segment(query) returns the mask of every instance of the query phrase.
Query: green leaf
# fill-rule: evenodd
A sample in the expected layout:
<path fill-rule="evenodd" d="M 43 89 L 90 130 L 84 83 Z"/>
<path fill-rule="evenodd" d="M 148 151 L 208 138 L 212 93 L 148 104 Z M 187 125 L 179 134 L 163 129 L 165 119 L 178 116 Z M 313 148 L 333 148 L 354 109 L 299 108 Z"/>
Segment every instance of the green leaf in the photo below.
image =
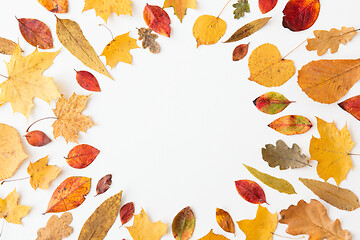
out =
<path fill-rule="evenodd" d="M 233 5 L 233 6 L 235 9 L 233 13 L 234 13 L 234 17 L 235 19 L 239 19 L 245 15 L 245 12 L 249 13 L 250 11 L 250 7 L 248 1 L 249 0 L 238 0 L 238 2 L 234 4 Z"/>
<path fill-rule="evenodd" d="M 176 240 L 186 240 L 190 239 L 193 234 L 195 226 L 195 217 L 193 212 L 189 206 L 180 211 L 175 217 L 172 224 L 172 229 L 173 235 Z"/>
<path fill-rule="evenodd" d="M 270 114 L 276 114 L 284 110 L 292 101 L 290 101 L 281 94 L 276 92 L 268 92 L 255 99 L 253 102 L 257 109 L 265 113 Z"/>

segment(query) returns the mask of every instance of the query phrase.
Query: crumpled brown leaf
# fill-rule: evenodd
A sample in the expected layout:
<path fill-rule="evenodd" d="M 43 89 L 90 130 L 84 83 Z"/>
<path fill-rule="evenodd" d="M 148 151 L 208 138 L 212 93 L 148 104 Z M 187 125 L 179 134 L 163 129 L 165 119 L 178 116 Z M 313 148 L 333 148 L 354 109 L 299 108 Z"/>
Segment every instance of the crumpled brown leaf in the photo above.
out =
<path fill-rule="evenodd" d="M 149 28 L 140 28 L 139 30 L 138 28 L 139 40 L 143 40 L 142 43 L 142 47 L 145 49 L 149 47 L 150 52 L 156 54 L 160 52 L 160 45 L 154 40 L 158 38 L 158 36 L 157 34 L 153 34 L 151 29 Z"/>
<path fill-rule="evenodd" d="M 60 240 L 67 237 L 72 234 L 73 230 L 73 228 L 69 226 L 73 219 L 72 214 L 69 212 L 65 212 L 60 218 L 55 215 L 52 216 L 48 221 L 45 227 L 44 228 L 40 228 L 37 233 L 38 237 L 37 236 L 36 240 Z"/>

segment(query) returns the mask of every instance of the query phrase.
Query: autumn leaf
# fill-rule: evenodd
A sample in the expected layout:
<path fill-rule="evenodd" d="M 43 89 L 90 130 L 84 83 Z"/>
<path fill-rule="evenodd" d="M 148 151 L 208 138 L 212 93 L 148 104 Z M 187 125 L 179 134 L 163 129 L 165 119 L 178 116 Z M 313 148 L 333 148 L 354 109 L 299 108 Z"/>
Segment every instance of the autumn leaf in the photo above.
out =
<path fill-rule="evenodd" d="M 193 35 L 195 38 L 197 42 L 197 48 L 201 45 L 211 45 L 217 43 L 219 40 L 225 33 L 227 26 L 226 22 L 223 20 L 221 18 L 209 15 L 203 15 L 199 17 L 198 17 L 194 24 L 193 29 Z"/>
<path fill-rule="evenodd" d="M 28 157 L 23 148 L 20 137 L 16 129 L 8 125 L 0 123 L 0 177 L 0 181 L 11 177 L 24 160 Z"/>
<path fill-rule="evenodd" d="M 151 222 L 144 210 L 142 210 L 139 214 L 134 216 L 134 222 L 132 226 L 130 227 L 126 227 L 128 230 L 133 239 L 134 240 L 160 240 L 162 236 L 166 235 L 167 224 L 165 224 L 159 221 L 155 223 Z"/>
<path fill-rule="evenodd" d="M 32 187 L 33 187 L 35 191 L 37 188 L 44 189 L 48 189 L 49 187 L 50 182 L 54 180 L 60 173 L 61 169 L 54 165 L 48 165 L 48 156 L 45 157 L 33 163 L 30 162 L 29 167 L 28 165 L 27 171 L 30 176 L 30 183 Z"/>
<path fill-rule="evenodd" d="M 273 168 L 279 166 L 281 170 L 299 168 L 309 166 L 309 159 L 306 155 L 302 154 L 300 149 L 297 144 L 293 144 L 290 149 L 283 140 L 279 140 L 276 142 L 276 146 L 269 144 L 265 145 L 265 148 L 262 148 L 262 156 L 264 161 L 268 162 L 268 165 Z"/>
<path fill-rule="evenodd" d="M 130 50 L 133 49 L 139 48 L 139 47 L 136 42 L 136 39 L 130 37 L 129 32 L 118 36 L 109 43 L 104 49 L 101 55 L 106 57 L 106 63 L 112 68 L 114 68 L 117 64 L 120 61 L 125 63 L 132 64 L 132 55 L 130 54 Z"/>
<path fill-rule="evenodd" d="M 314 32 L 315 38 L 311 38 L 307 40 L 308 44 L 307 43 L 306 49 L 309 51 L 317 50 L 318 57 L 319 56 L 323 55 L 328 51 L 326 50 L 330 49 L 332 54 L 338 51 L 340 43 L 345 45 L 348 42 L 352 40 L 353 37 L 357 34 L 356 30 L 352 27 L 349 28 L 343 27 L 340 30 L 333 28 L 329 31 L 321 30 L 315 30 Z"/>
<path fill-rule="evenodd" d="M 166 8 L 173 7 L 174 11 L 174 13 L 179 19 L 181 23 L 183 19 L 186 14 L 188 8 L 195 9 L 197 8 L 197 5 L 196 0 L 165 0 L 163 7 L 164 8 Z"/>
<path fill-rule="evenodd" d="M 76 22 L 69 19 L 60 19 L 56 17 L 57 21 L 56 28 L 56 32 L 59 40 L 65 48 L 69 50 L 70 53 L 80 60 L 83 64 L 92 69 L 112 79 L 113 79 L 95 51 L 83 34 L 83 33 L 80 27 Z"/>
<path fill-rule="evenodd" d="M 105 0 L 107 1 L 101 0 L 85 0 L 85 5 L 83 11 L 83 12 L 91 9 L 95 9 L 96 15 L 101 17 L 106 23 L 112 11 L 118 15 L 131 15 L 131 10 L 132 12 L 131 5 L 132 1 L 130 0 Z"/>
<path fill-rule="evenodd" d="M 222 209 L 218 208 L 216 210 L 216 220 L 218 224 L 224 231 L 235 234 L 235 227 L 234 222 L 230 214 L 226 211 Z"/>
<path fill-rule="evenodd" d="M 67 13 L 68 11 L 68 1 L 66 0 L 38 0 L 38 2 L 42 5 L 49 11 L 55 13 Z"/>
<path fill-rule="evenodd" d="M 298 115 L 288 115 L 279 118 L 270 123 L 268 126 L 273 129 L 283 134 L 288 135 L 302 134 L 310 130 L 312 126 L 312 124 L 310 120 L 305 117 Z"/>
<path fill-rule="evenodd" d="M 296 235 L 305 234 L 309 235 L 309 239 L 316 239 L 323 240 L 321 239 L 334 240 L 351 240 L 352 238 L 350 232 L 341 228 L 340 222 L 337 218 L 335 222 L 333 222 L 328 217 L 326 208 L 317 200 L 311 200 L 310 203 L 306 203 L 304 200 L 300 200 L 296 206 L 292 204 L 288 209 L 280 211 L 281 218 L 278 222 L 289 225 L 286 232 L 292 235 Z"/>
<path fill-rule="evenodd" d="M 41 21 L 40 21 L 36 19 L 24 18 L 19 18 L 21 19 L 17 19 L 19 23 L 19 28 L 22 35 L 27 42 L 33 46 L 38 47 L 41 49 L 49 49 L 53 48 L 53 40 L 51 32 L 47 25 Z"/>
<path fill-rule="evenodd" d="M 237 3 L 233 4 L 233 6 L 235 9 L 233 13 L 234 13 L 234 19 L 239 19 L 245 15 L 245 12 L 248 13 L 250 12 L 250 6 L 248 2 L 248 0 L 237 0 Z"/>
<path fill-rule="evenodd" d="M 157 33 L 164 36 L 169 37 L 170 37 L 171 29 L 170 25 L 171 21 L 167 13 L 161 7 L 153 5 L 146 4 L 146 5 L 143 12 L 143 17 L 146 23 L 149 27 L 151 29 Z"/>
<path fill-rule="evenodd" d="M 243 164 L 252 175 L 268 186 L 282 193 L 292 194 L 296 194 L 294 187 L 287 181 L 283 179 L 273 177 L 273 176 L 263 173 L 254 168 L 251 167 L 244 164 Z"/>
<path fill-rule="evenodd" d="M 325 60 L 313 61 L 303 66 L 298 75 L 298 84 L 309 97 L 315 101 L 328 104 L 336 102 L 348 92 L 353 85 L 357 82 L 360 77 L 360 59 L 356 59 L 354 60 Z"/>
<path fill-rule="evenodd" d="M 265 194 L 263 190 L 256 182 L 249 180 L 237 180 L 239 181 L 235 181 L 235 185 L 238 192 L 241 197 L 245 200 L 251 203 L 256 204 L 267 203 Z"/>
<path fill-rule="evenodd" d="M 209 233 L 203 237 L 197 240 L 229 240 L 229 239 L 223 236 L 218 234 L 214 234 L 212 228 Z"/>
<path fill-rule="evenodd" d="M 238 221 L 239 228 L 243 231 L 246 236 L 246 240 L 271 240 L 276 229 L 278 220 L 277 213 L 272 214 L 266 208 L 259 205 L 255 219 L 251 220 L 246 220 Z"/>
<path fill-rule="evenodd" d="M 317 117 L 317 126 L 320 136 L 320 138 L 311 137 L 309 152 L 310 150 L 311 159 L 318 161 L 317 170 L 318 176 L 326 181 L 330 178 L 333 177 L 338 185 L 345 179 L 348 172 L 352 167 L 352 163 L 350 151 L 354 145 L 352 141 L 350 133 L 346 125 L 344 126 L 342 130 L 338 130 L 334 122 L 328 123 L 321 119 Z"/>
<path fill-rule="evenodd" d="M 358 198 L 352 191 L 330 184 L 326 182 L 322 182 L 310 179 L 300 178 L 298 179 L 315 194 L 321 199 L 334 206 L 342 210 L 352 211 L 360 207 Z"/>
<path fill-rule="evenodd" d="M 114 223 L 120 208 L 121 203 L 122 191 L 117 194 L 109 198 L 102 203 L 87 220 L 83 226 L 80 233 L 78 240 L 101 240 L 105 238 L 108 232 Z"/>
<path fill-rule="evenodd" d="M 189 240 L 193 234 L 196 220 L 193 212 L 189 206 L 180 211 L 175 217 L 172 223 L 172 232 L 175 239 L 176 240 Z"/>
<path fill-rule="evenodd" d="M 68 212 L 63 213 L 60 218 L 55 215 L 51 216 L 46 225 L 44 228 L 40 228 L 37 233 L 37 237 L 36 240 L 61 240 L 67 237 L 72 234 L 73 230 L 73 228 L 69 226 L 73 219 L 72 214 Z"/>
<path fill-rule="evenodd" d="M 55 190 L 48 204 L 47 208 L 46 213 L 55 212 L 53 213 L 67 211 L 75 208 L 81 205 L 85 201 L 85 197 L 88 193 L 90 189 L 91 183 L 91 178 L 83 177 L 69 177 L 62 182 Z"/>
<path fill-rule="evenodd" d="M 33 99 L 36 97 L 41 99 L 49 103 L 54 99 L 56 99 L 59 95 L 57 88 L 53 81 L 53 78 L 43 76 L 42 73 L 52 65 L 53 61 L 59 52 L 40 52 L 36 49 L 33 53 L 25 57 L 22 56 L 20 46 L 18 45 L 11 58 L 9 63 L 6 63 L 8 74 L 8 79 L 0 84 L 1 93 L 0 94 L 0 106 L 5 103 L 10 102 L 12 107 L 15 112 L 19 112 L 28 117 L 33 106 Z"/>
<path fill-rule="evenodd" d="M 342 109 L 349 113 L 353 116 L 358 120 L 360 121 L 360 95 L 357 95 L 338 104 Z"/>
<path fill-rule="evenodd" d="M 0 37 L 0 54 L 11 55 L 13 54 L 16 49 L 17 45 L 16 43 L 10 40 L 3 38 Z"/>
<path fill-rule="evenodd" d="M 78 131 L 86 132 L 86 130 L 95 125 L 89 116 L 85 116 L 81 114 L 85 108 L 89 96 L 77 95 L 74 93 L 67 101 L 62 95 L 57 102 L 56 107 L 53 111 L 57 119 L 52 125 L 53 129 L 54 139 L 62 135 L 67 142 L 78 142 Z"/>
<path fill-rule="evenodd" d="M 264 14 L 270 12 L 277 4 L 278 0 L 259 0 L 259 8 L 262 14 Z"/>
<path fill-rule="evenodd" d="M 311 27 L 316 21 L 318 17 L 320 10 L 320 0 L 289 0 L 285 7 L 283 11 L 284 16 L 283 19 L 283 27 L 290 29 L 292 31 L 302 31 L 307 29 Z"/>
<path fill-rule="evenodd" d="M 122 225 L 126 224 L 127 222 L 131 220 L 131 219 L 134 215 L 135 207 L 133 202 L 128 202 L 130 203 L 127 203 L 120 208 L 120 218 Z"/>
<path fill-rule="evenodd" d="M 67 163 L 72 167 L 75 168 L 80 169 L 85 168 L 91 164 L 95 159 L 98 155 L 100 151 L 94 147 L 86 144 L 81 144 L 76 146 L 71 150 L 66 158 Z"/>
<path fill-rule="evenodd" d="M 268 92 L 255 99 L 253 102 L 257 109 L 261 111 L 262 112 L 269 114 L 276 114 L 282 112 L 288 105 L 292 103 L 292 101 L 290 101 L 285 97 L 281 94 L 276 92 Z"/>
<path fill-rule="evenodd" d="M 156 54 L 160 52 L 160 45 L 155 41 L 158 37 L 158 35 L 152 33 L 152 30 L 149 28 L 142 28 L 138 29 L 139 40 L 142 40 L 142 46 L 144 49 L 149 48 L 150 52 L 154 54 Z"/>
<path fill-rule="evenodd" d="M 253 34 L 259 30 L 263 27 L 264 27 L 267 22 L 272 18 L 270 17 L 265 17 L 267 18 L 262 18 L 258 19 L 246 24 L 235 32 L 229 39 L 224 42 L 227 43 L 238 41 L 243 39 Z"/>
<path fill-rule="evenodd" d="M 233 53 L 233 61 L 238 61 L 242 59 L 247 55 L 248 51 L 249 44 L 242 44 L 238 45 L 234 50 Z"/>
<path fill-rule="evenodd" d="M 34 131 L 28 132 L 25 136 L 26 139 L 29 144 L 33 146 L 40 147 L 44 146 L 51 142 L 51 140 L 46 134 L 41 131 L 36 130 Z"/>
<path fill-rule="evenodd" d="M 104 193 L 109 189 L 112 183 L 112 174 L 108 174 L 106 175 L 99 180 L 96 188 L 96 192 L 97 192 L 96 196 Z"/>
<path fill-rule="evenodd" d="M 22 218 L 27 215 L 31 208 L 31 207 L 18 204 L 19 200 L 19 196 L 15 189 L 4 199 L 0 198 L 0 218 L 4 218 L 7 222 L 17 224 L 22 224 L 21 221 Z"/>
<path fill-rule="evenodd" d="M 256 48 L 251 54 L 249 58 L 249 66 L 250 74 L 249 80 L 254 81 L 259 84 L 268 87 L 275 87 L 283 85 L 286 82 L 295 74 L 295 68 L 294 64 L 292 60 L 283 59 L 279 51 L 276 46 L 268 43 L 266 43 Z"/>
<path fill-rule="evenodd" d="M 76 71 L 76 79 L 79 85 L 83 88 L 89 91 L 100 92 L 101 90 L 98 82 L 95 76 L 91 73 L 87 71 Z"/>

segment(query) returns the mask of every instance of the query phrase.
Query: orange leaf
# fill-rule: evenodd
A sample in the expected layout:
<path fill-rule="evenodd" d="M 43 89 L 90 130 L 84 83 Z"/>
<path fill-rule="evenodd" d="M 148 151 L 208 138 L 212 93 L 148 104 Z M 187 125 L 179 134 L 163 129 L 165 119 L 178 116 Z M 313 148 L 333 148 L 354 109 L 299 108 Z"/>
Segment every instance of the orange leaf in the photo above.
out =
<path fill-rule="evenodd" d="M 277 4 L 278 0 L 259 0 L 259 4 L 260 12 L 261 10 L 262 14 L 264 14 L 272 10 Z"/>
<path fill-rule="evenodd" d="M 216 210 L 216 220 L 219 226 L 225 231 L 231 233 L 235 233 L 235 227 L 234 222 L 230 214 L 226 211 L 222 209 L 218 208 Z"/>
<path fill-rule="evenodd" d="M 52 12 L 55 13 L 67 13 L 68 9 L 68 1 L 66 0 L 38 0 L 39 3 L 44 6 L 47 10 Z"/>
<path fill-rule="evenodd" d="M 153 5 L 146 4 L 146 5 L 143 12 L 143 17 L 146 23 L 149 27 L 151 29 L 157 33 L 163 35 L 167 37 L 170 37 L 171 27 L 169 26 L 171 21 L 168 15 L 161 7 Z"/>
<path fill-rule="evenodd" d="M 309 28 L 314 24 L 318 17 L 320 10 L 320 4 L 319 0 L 289 0 L 283 11 L 284 15 L 283 20 L 283 26 L 293 31 L 301 31 L 305 30 Z"/>
<path fill-rule="evenodd" d="M 22 35 L 27 42 L 33 46 L 38 47 L 41 49 L 49 49 L 53 48 L 53 39 L 50 30 L 46 24 L 36 19 L 24 18 L 20 18 L 22 19 L 17 19 L 19 23 L 19 27 Z"/>
<path fill-rule="evenodd" d="M 83 177 L 69 177 L 62 182 L 55 190 L 50 200 L 47 208 L 46 213 L 53 212 L 62 212 L 70 210 L 75 208 L 81 205 L 85 201 L 85 197 L 88 193 L 90 189 L 91 183 L 91 178 Z"/>
<path fill-rule="evenodd" d="M 268 125 L 271 128 L 281 133 L 286 135 L 290 135 L 301 134 L 306 132 L 309 131 L 312 126 L 312 124 L 310 120 L 305 117 L 297 115 L 288 115 L 279 118 L 274 121 Z"/>
<path fill-rule="evenodd" d="M 67 163 L 72 167 L 74 168 L 81 169 L 86 167 L 92 163 L 100 152 L 99 150 L 89 145 L 85 144 L 81 144 L 74 147 L 69 153 L 66 159 Z"/>
<path fill-rule="evenodd" d="M 51 142 L 51 140 L 46 134 L 41 131 L 35 130 L 36 131 L 32 131 L 26 134 L 25 137 L 28 143 L 33 146 L 40 147 L 46 145 Z"/>
<path fill-rule="evenodd" d="M 358 120 L 360 121 L 360 95 L 357 95 L 338 104 L 341 108 L 349 113 L 353 116 Z"/>

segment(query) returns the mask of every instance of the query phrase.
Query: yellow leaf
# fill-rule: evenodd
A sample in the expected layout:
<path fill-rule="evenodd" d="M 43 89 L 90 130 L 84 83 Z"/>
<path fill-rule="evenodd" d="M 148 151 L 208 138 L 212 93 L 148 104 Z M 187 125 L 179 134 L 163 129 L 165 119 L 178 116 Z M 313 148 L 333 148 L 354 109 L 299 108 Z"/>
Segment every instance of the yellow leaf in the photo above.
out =
<path fill-rule="evenodd" d="M 309 152 L 310 150 L 311 159 L 318 161 L 317 170 L 318 176 L 326 181 L 330 178 L 333 177 L 338 185 L 345 179 L 348 172 L 352 167 L 352 161 L 350 156 L 350 152 L 354 144 L 352 141 L 350 133 L 346 125 L 339 131 L 336 127 L 335 122 L 328 123 L 321 119 L 317 117 L 317 125 L 320 136 L 320 138 L 311 137 Z"/>
<path fill-rule="evenodd" d="M 174 13 L 179 19 L 181 23 L 183 19 L 186 14 L 187 8 L 189 8 L 196 9 L 197 7 L 196 0 L 165 0 L 163 7 L 164 8 L 173 7 L 174 9 Z"/>
<path fill-rule="evenodd" d="M 112 12 L 116 13 L 119 17 L 120 13 L 122 15 L 131 15 L 131 10 L 132 12 L 131 5 L 132 1 L 130 0 L 85 0 L 85 5 L 83 11 L 83 12 L 92 9 L 96 10 L 95 11 L 97 16 L 99 16 L 104 19 L 106 23 L 111 13 Z"/>
<path fill-rule="evenodd" d="M 198 18 L 193 27 L 193 35 L 195 38 L 197 42 L 197 48 L 201 45 L 209 45 L 217 43 L 219 40 L 225 33 L 227 26 L 226 22 L 223 20 L 221 18 L 209 15 L 203 15 L 199 17 Z"/>
<path fill-rule="evenodd" d="M 244 220 L 237 222 L 239 226 L 240 229 L 244 232 L 246 236 L 246 240 L 271 240 L 273 237 L 273 233 L 274 233 L 277 226 L 277 213 L 271 214 L 266 208 L 259 205 L 256 216 L 256 218 L 252 220 Z"/>
<path fill-rule="evenodd" d="M 16 192 L 15 188 L 14 191 L 9 194 L 5 199 L 0 198 L 0 218 L 4 218 L 7 222 L 17 224 L 21 224 L 21 219 L 28 214 L 28 213 L 31 208 L 31 207 L 17 204 L 19 200 L 19 196 Z"/>
<path fill-rule="evenodd" d="M 34 163 L 30 163 L 27 169 L 27 171 L 30 176 L 30 183 L 32 187 L 36 190 L 37 188 L 44 189 L 48 189 L 49 185 L 50 182 L 56 178 L 61 171 L 61 169 L 56 166 L 52 165 L 48 165 L 48 156 L 41 158 L 41 159 Z"/>
<path fill-rule="evenodd" d="M 144 210 L 142 210 L 139 214 L 134 216 L 134 221 L 133 226 L 127 228 L 130 234 L 134 240 L 157 240 L 161 239 L 162 236 L 166 234 L 167 224 L 165 224 L 159 221 L 155 223 L 151 222 Z"/>
<path fill-rule="evenodd" d="M 20 165 L 28 156 L 25 152 L 22 145 L 20 137 L 16 129 L 10 126 L 4 124 L 0 124 L 0 177 L 0 181 L 8 178 L 12 176 Z"/>
<path fill-rule="evenodd" d="M 254 81 L 259 84 L 268 87 L 275 87 L 283 85 L 286 82 L 295 74 L 295 68 L 294 64 L 292 60 L 283 59 L 279 51 L 276 46 L 268 43 L 266 43 L 256 48 L 251 54 L 249 58 L 249 65 L 250 75 L 249 80 Z"/>
<path fill-rule="evenodd" d="M 87 101 L 90 96 L 77 95 L 74 93 L 67 101 L 62 95 L 57 102 L 56 107 L 53 111 L 57 119 L 52 125 L 53 129 L 54 138 L 57 138 L 59 136 L 63 136 L 67 142 L 78 142 L 78 135 L 79 131 L 86 132 L 86 130 L 93 126 L 94 124 L 90 117 L 82 115 L 81 112 L 85 109 Z"/>
<path fill-rule="evenodd" d="M 199 239 L 200 240 L 227 240 L 229 239 L 223 236 L 218 234 L 214 234 L 212 229 L 211 231 L 210 229 L 210 232 L 205 236 Z"/>
<path fill-rule="evenodd" d="M 101 55 L 106 57 L 106 63 L 112 68 L 114 68 L 117 64 L 120 61 L 125 63 L 132 64 L 132 55 L 130 54 L 130 50 L 133 49 L 139 48 L 139 47 L 136 42 L 136 39 L 130 37 L 129 32 L 118 36 L 109 43 L 104 49 Z"/>
<path fill-rule="evenodd" d="M 0 94 L 0 106 L 6 102 L 10 102 L 14 112 L 18 112 L 28 117 L 33 106 L 33 99 L 36 97 L 41 99 L 49 103 L 54 99 L 56 99 L 59 95 L 57 88 L 53 81 L 53 78 L 43 76 L 42 73 L 52 65 L 55 58 L 59 52 L 40 52 L 36 49 L 33 53 L 25 57 L 22 56 L 20 47 L 18 44 L 11 58 L 9 63 L 6 63 L 8 73 L 8 77 L 6 81 L 0 84 L 1 93 Z"/>

